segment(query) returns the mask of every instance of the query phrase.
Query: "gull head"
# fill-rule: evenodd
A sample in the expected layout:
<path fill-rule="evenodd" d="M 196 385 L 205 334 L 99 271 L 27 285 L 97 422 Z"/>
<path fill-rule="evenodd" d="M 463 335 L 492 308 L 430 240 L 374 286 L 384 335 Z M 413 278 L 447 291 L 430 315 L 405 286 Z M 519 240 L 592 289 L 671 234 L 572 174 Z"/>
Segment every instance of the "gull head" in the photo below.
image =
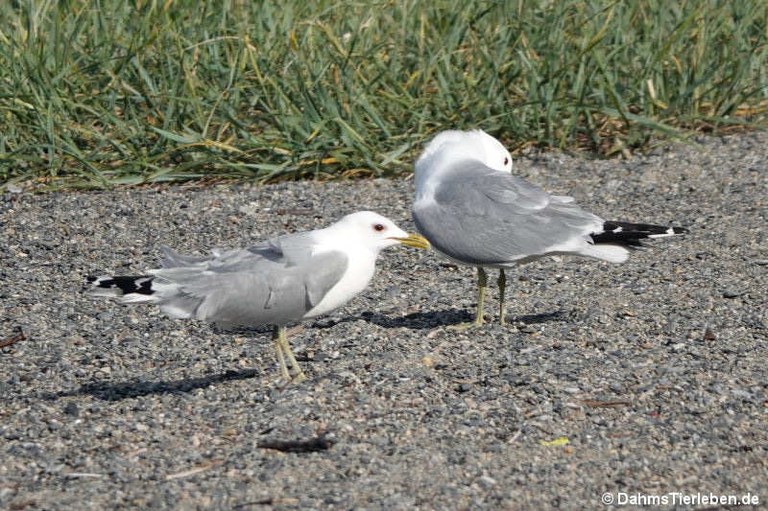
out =
<path fill-rule="evenodd" d="M 512 169 L 512 157 L 505 147 L 495 138 L 481 130 L 462 131 L 454 130 L 439 132 L 427 145 L 415 164 L 415 176 L 417 195 L 429 195 L 432 187 L 428 184 L 433 177 L 450 168 L 452 164 L 461 161 L 480 161 L 486 166 L 495 170 L 509 173 Z"/>
<path fill-rule="evenodd" d="M 500 171 L 511 172 L 512 166 L 512 157 L 505 147 L 495 138 L 481 130 L 462 131 L 448 130 L 437 134 L 427 145 L 416 163 L 416 173 L 441 164 L 445 165 L 451 162 L 464 159 L 481 161 L 490 168 Z"/>
<path fill-rule="evenodd" d="M 420 235 L 407 232 L 401 229 L 391 220 L 379 214 L 369 211 L 362 211 L 347 215 L 330 227 L 342 234 L 348 242 L 359 244 L 377 253 L 385 248 L 399 244 L 422 249 L 427 249 L 431 246 L 428 241 Z"/>

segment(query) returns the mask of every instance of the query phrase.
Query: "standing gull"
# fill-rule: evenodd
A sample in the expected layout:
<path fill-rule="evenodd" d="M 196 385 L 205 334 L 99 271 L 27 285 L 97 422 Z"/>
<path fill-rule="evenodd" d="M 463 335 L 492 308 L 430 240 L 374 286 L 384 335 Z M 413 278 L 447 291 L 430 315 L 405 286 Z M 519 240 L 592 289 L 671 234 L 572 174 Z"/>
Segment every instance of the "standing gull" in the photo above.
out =
<path fill-rule="evenodd" d="M 88 277 L 88 292 L 93 295 L 119 297 L 122 303 L 153 303 L 159 305 L 162 311 L 172 318 L 193 318 L 214 323 L 224 328 L 274 325 L 273 340 L 282 376 L 297 382 L 306 378 L 293 354 L 286 337 L 286 324 L 326 314 L 340 307 L 365 289 L 374 275 L 376 258 L 382 249 L 398 244 L 426 249 L 430 245 L 421 235 L 405 233 L 390 220 L 374 212 L 364 211 L 348 215 L 327 228 L 282 236 L 245 249 L 226 251 L 213 250 L 210 258 L 180 255 L 163 246 L 162 268 L 148 271 L 148 275 Z M 293 370 L 293 375 L 286 364 L 286 359 Z"/>
<path fill-rule="evenodd" d="M 418 229 L 438 251 L 457 263 L 476 266 L 478 274 L 478 301 L 474 325 L 483 324 L 483 304 L 487 282 L 486 268 L 499 268 L 499 322 L 504 323 L 505 269 L 550 255 L 575 255 L 617 263 L 625 262 L 630 249 L 640 247 L 643 239 L 674 236 L 687 231 L 683 228 L 605 220 L 580 208 L 571 197 L 550 195 L 541 189 L 511 174 L 512 160 L 510 154 L 498 140 L 480 130 L 441 132 L 430 141 L 415 164 L 416 189 L 412 215 Z"/>

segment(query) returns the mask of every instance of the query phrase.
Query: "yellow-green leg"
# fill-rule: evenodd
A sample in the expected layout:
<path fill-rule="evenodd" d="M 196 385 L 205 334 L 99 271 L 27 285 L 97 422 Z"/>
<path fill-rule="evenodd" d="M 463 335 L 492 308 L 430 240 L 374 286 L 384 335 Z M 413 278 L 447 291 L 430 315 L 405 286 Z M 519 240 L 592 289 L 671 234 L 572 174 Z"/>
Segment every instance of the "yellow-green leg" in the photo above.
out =
<path fill-rule="evenodd" d="M 286 330 L 285 326 L 275 326 L 273 332 L 273 339 L 282 377 L 295 383 L 299 383 L 307 378 L 298 363 L 291 349 L 287 339 Z M 289 370 L 286 359 L 293 370 Z M 292 377 L 291 372 L 294 372 Z"/>
<path fill-rule="evenodd" d="M 285 334 L 285 327 L 274 326 L 273 335 L 272 339 L 274 343 L 274 347 L 278 361 L 281 374 L 282 377 L 287 380 L 290 380 L 290 374 L 286 365 L 281 343 L 281 339 Z"/>
<path fill-rule="evenodd" d="M 487 285 L 487 274 L 483 267 L 477 267 L 477 273 L 478 297 L 476 313 L 474 324 L 476 326 L 482 325 L 484 321 L 483 318 L 484 301 Z"/>
<path fill-rule="evenodd" d="M 472 327 L 481 326 L 484 322 L 483 313 L 484 301 L 487 285 L 487 272 L 481 267 L 477 267 L 477 285 L 478 289 L 477 294 L 477 305 L 474 321 L 449 326 L 448 329 L 462 331 Z"/>
<path fill-rule="evenodd" d="M 504 269 L 502 268 L 499 275 L 497 282 L 499 290 L 499 320 L 501 325 L 505 325 L 505 299 L 506 281 L 507 281 Z"/>

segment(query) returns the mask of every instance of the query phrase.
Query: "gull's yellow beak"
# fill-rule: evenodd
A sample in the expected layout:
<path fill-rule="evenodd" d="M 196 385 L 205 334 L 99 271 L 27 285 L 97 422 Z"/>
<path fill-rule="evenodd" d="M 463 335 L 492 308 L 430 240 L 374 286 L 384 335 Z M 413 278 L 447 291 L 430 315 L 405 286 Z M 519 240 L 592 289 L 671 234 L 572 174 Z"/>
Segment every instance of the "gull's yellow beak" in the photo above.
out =
<path fill-rule="evenodd" d="M 431 246 L 428 240 L 422 236 L 418 234 L 412 233 L 408 233 L 408 236 L 404 237 L 397 237 L 391 238 L 404 245 L 411 247 L 428 250 Z"/>

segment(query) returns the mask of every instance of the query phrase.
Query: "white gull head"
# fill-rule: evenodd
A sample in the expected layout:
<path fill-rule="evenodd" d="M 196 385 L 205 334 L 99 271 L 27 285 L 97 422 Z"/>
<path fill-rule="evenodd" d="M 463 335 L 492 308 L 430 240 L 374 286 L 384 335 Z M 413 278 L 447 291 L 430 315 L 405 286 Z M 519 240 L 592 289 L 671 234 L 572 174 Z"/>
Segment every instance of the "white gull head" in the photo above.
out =
<path fill-rule="evenodd" d="M 337 247 L 347 251 L 352 245 L 376 255 L 385 248 L 399 244 L 421 248 L 428 248 L 428 243 L 418 235 L 410 234 L 402 230 L 391 220 L 379 214 L 369 211 L 360 211 L 345 216 L 332 225 L 320 231 L 322 237 L 332 239 L 338 243 Z"/>
<path fill-rule="evenodd" d="M 453 163 L 464 160 L 480 161 L 489 168 L 505 172 L 511 172 L 512 166 L 512 157 L 505 147 L 495 138 L 480 130 L 464 131 L 450 130 L 441 132 L 429 142 L 416 162 L 415 167 L 416 199 L 425 198 L 431 196 L 434 190 L 434 178 Z"/>

